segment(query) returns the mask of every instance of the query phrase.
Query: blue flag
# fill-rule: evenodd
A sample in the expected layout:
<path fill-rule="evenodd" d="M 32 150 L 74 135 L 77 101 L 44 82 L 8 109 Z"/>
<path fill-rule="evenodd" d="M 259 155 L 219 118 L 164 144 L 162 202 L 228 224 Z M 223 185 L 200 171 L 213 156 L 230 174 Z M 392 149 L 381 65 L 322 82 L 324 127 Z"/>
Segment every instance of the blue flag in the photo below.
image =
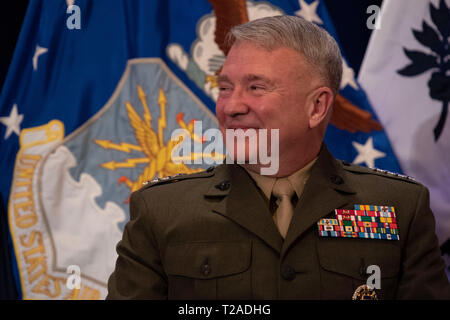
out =
<path fill-rule="evenodd" d="M 153 1 L 103 0 L 47 1 L 31 0 L 0 100 L 0 165 L 3 169 L 0 191 L 4 199 L 8 199 L 9 226 L 16 259 L 16 277 L 24 299 L 103 299 L 106 295 L 106 284 L 116 259 L 115 246 L 129 217 L 128 199 L 131 192 L 140 188 L 145 181 L 181 173 L 195 172 L 207 168 L 205 164 L 189 165 L 174 163 L 169 156 L 174 147 L 170 134 L 176 129 L 184 129 L 195 138 L 194 120 L 201 120 L 203 130 L 217 126 L 214 110 L 218 92 L 215 76 L 226 58 L 215 38 L 215 28 L 223 28 L 217 16 L 234 14 L 240 23 L 263 17 L 284 14 L 300 16 L 326 29 L 338 40 L 336 31 L 322 1 L 241 1 L 245 6 L 222 6 L 214 1 Z M 344 74 L 332 121 L 324 139 L 335 157 L 351 162 L 401 172 L 386 135 L 348 63 L 344 60 Z M 201 139 L 193 140 L 201 144 Z"/>

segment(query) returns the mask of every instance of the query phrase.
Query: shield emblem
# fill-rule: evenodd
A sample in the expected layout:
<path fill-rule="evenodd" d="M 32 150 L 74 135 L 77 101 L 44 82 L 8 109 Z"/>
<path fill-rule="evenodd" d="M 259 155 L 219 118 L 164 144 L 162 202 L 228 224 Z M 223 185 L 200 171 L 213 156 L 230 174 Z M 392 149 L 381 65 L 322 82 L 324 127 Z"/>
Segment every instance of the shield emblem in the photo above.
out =
<path fill-rule="evenodd" d="M 17 157 L 9 204 L 11 231 L 18 260 L 23 291 L 32 294 L 23 298 L 42 299 L 99 299 L 105 297 L 107 280 L 114 268 L 116 257 L 115 247 L 129 218 L 128 200 L 130 193 L 140 188 L 145 181 L 180 173 L 189 173 L 203 170 L 209 165 L 173 163 L 170 154 L 176 143 L 171 140 L 171 131 L 182 128 L 193 134 L 194 120 L 201 120 L 203 129 L 218 127 L 215 117 L 168 68 L 160 58 L 130 60 L 117 88 L 105 106 L 86 123 L 64 139 L 64 125 L 59 120 L 54 120 L 43 126 L 22 130 L 20 138 L 21 144 Z M 194 143 L 202 143 L 201 138 L 192 136 Z M 68 269 L 78 271 L 74 273 L 67 273 Z"/>

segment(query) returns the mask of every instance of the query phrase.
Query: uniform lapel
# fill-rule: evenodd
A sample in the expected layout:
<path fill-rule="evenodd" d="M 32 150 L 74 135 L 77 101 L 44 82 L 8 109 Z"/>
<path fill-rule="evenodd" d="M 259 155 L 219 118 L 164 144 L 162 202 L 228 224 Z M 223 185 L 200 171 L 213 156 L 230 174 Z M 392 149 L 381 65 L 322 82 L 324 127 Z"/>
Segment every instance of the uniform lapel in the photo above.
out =
<path fill-rule="evenodd" d="M 323 145 L 317 161 L 311 170 L 311 174 L 306 184 L 302 195 L 294 211 L 294 214 L 285 239 L 282 250 L 282 254 L 286 253 L 289 248 L 307 229 L 316 224 L 318 220 L 331 213 L 336 209 L 346 205 L 350 200 L 349 196 L 356 193 L 348 183 L 345 170 L 342 169 L 341 165 L 330 153 L 324 144 Z"/>
<path fill-rule="evenodd" d="M 272 216 L 266 204 L 264 199 L 257 189 L 256 185 L 243 168 L 237 165 L 225 165 L 226 173 L 222 175 L 220 179 L 215 179 L 217 184 L 211 186 L 205 197 L 217 199 L 213 211 L 226 217 L 232 220 L 259 237 L 279 253 L 281 252 L 282 242 L 282 238 L 277 229 L 273 221 Z M 230 183 L 227 188 L 227 181 Z"/>

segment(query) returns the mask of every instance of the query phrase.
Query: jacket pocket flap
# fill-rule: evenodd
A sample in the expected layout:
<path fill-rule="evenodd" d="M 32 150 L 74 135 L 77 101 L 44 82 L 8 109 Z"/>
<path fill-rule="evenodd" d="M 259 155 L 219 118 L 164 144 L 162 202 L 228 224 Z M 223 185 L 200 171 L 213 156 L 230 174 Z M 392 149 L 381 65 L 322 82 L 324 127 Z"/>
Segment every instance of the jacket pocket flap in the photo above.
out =
<path fill-rule="evenodd" d="M 382 240 L 372 240 L 346 239 L 320 239 L 317 244 L 317 250 L 320 264 L 322 268 L 328 271 L 345 275 L 360 280 L 364 280 L 374 272 L 367 273 L 368 267 L 372 265 L 379 267 L 380 273 L 380 278 L 389 278 L 396 277 L 400 268 L 400 249 L 398 245 Z"/>
<path fill-rule="evenodd" d="M 167 246 L 164 262 L 167 274 L 202 279 L 210 279 L 240 273 L 245 271 L 250 267 L 251 257 L 251 241 L 247 242 L 202 242 L 173 244 Z"/>

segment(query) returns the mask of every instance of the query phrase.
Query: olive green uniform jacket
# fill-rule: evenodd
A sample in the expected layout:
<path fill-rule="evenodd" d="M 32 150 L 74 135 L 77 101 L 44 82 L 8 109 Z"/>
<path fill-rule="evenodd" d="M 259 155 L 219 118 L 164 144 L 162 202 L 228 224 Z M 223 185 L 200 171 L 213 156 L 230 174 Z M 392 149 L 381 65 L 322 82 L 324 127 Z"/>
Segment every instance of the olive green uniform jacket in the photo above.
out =
<path fill-rule="evenodd" d="M 323 146 L 301 197 L 298 202 L 285 240 L 280 235 L 274 223 L 265 198 L 244 169 L 237 165 L 222 165 L 194 175 L 184 175 L 154 182 L 132 194 L 130 201 L 130 219 L 125 228 L 122 239 L 117 246 L 118 257 L 115 269 L 108 282 L 108 299 L 351 299 L 356 289 L 367 281 L 367 266 L 375 265 L 380 268 L 380 289 L 376 289 L 377 299 L 450 299 L 450 291 L 435 233 L 435 221 L 429 206 L 429 194 L 426 188 L 410 179 L 338 161 Z M 383 205 L 395 207 L 400 240 L 319 237 L 317 223 L 320 218 L 335 218 L 335 208 L 353 209 L 355 204 Z"/>

